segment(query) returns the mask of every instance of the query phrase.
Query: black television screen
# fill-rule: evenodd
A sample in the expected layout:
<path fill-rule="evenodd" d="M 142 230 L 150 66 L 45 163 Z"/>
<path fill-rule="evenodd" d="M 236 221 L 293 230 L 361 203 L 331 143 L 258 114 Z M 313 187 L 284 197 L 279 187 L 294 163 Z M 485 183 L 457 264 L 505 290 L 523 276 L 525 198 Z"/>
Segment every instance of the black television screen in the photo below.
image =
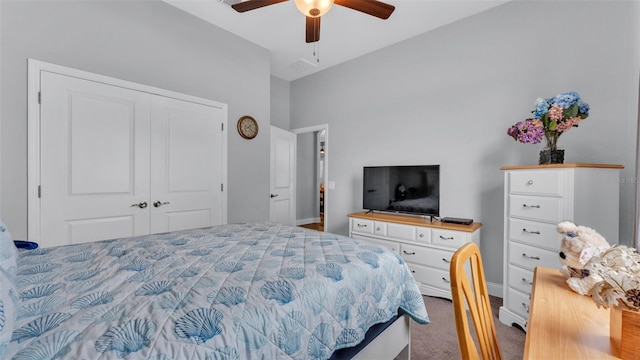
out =
<path fill-rule="evenodd" d="M 378 166 L 364 167 L 363 176 L 363 209 L 369 210 L 418 214 L 439 217 L 439 187 L 440 165 L 418 165 L 416 166 Z"/>

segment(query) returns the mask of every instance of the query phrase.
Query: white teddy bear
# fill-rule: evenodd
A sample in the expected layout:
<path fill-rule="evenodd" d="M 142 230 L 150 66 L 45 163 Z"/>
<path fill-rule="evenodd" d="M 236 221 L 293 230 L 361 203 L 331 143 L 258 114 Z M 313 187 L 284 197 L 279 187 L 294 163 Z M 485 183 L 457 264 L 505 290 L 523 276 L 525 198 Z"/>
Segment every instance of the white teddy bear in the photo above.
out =
<path fill-rule="evenodd" d="M 570 288 L 581 295 L 586 295 L 593 286 L 598 282 L 602 280 L 597 274 L 590 274 L 589 270 L 585 269 L 585 265 L 593 256 L 598 255 L 607 250 L 610 246 L 606 239 L 593 229 L 585 226 L 578 226 L 570 222 L 567 221 L 557 224 L 557 231 L 565 236 L 562 240 L 559 255 L 563 266 L 560 270 L 565 277 Z"/>

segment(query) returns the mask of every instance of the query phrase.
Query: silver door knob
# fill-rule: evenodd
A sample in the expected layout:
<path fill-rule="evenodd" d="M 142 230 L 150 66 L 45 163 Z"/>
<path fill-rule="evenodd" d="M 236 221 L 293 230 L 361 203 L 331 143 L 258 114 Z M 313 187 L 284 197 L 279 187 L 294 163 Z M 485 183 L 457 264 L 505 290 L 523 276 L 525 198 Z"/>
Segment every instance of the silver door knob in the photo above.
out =
<path fill-rule="evenodd" d="M 277 194 L 270 194 L 270 197 L 273 198 L 277 197 L 279 195 Z"/>
<path fill-rule="evenodd" d="M 161 205 L 166 205 L 170 204 L 170 202 L 166 202 L 156 201 L 153 203 L 153 206 L 157 208 L 158 207 L 163 206 Z"/>
<path fill-rule="evenodd" d="M 142 201 L 144 202 L 135 203 L 137 204 L 132 204 L 131 207 L 138 207 L 142 209 L 146 208 L 148 204 L 147 203 L 147 202 Z"/>

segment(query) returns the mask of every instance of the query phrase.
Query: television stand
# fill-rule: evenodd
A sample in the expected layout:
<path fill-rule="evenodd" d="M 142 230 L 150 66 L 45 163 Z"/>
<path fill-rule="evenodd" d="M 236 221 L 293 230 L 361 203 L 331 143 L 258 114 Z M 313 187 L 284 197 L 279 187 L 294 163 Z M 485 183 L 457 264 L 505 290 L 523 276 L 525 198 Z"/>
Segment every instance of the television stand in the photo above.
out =
<path fill-rule="evenodd" d="M 481 223 L 475 222 L 469 225 L 446 223 L 431 218 L 406 215 L 383 213 L 357 212 L 348 215 L 349 221 L 349 236 L 355 239 L 361 239 L 388 248 L 401 255 L 409 267 L 418 283 L 422 294 L 432 296 L 436 296 L 451 299 L 449 272 L 450 259 L 455 251 L 461 246 L 469 242 L 480 243 L 480 233 Z"/>

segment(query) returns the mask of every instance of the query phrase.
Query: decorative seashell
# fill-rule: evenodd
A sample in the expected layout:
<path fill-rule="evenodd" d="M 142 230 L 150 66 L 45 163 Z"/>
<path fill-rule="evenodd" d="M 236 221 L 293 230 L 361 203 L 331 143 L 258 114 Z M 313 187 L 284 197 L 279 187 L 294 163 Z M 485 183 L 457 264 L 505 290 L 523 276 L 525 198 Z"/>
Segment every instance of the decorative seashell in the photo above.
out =
<path fill-rule="evenodd" d="M 20 263 L 22 266 L 27 265 L 33 265 L 47 263 L 50 261 L 50 257 L 42 255 L 26 257 L 22 258 L 22 254 L 21 257 Z"/>
<path fill-rule="evenodd" d="M 379 309 L 376 309 L 372 318 L 372 323 L 379 323 L 388 321 L 390 318 L 390 316 L 385 309 Z"/>
<path fill-rule="evenodd" d="M 189 243 L 189 240 L 187 239 L 173 239 L 168 242 L 169 245 L 176 246 L 181 246 L 185 245 Z"/>
<path fill-rule="evenodd" d="M 67 276 L 64 279 L 67 281 L 75 281 L 86 280 L 91 278 L 99 274 L 102 270 L 103 269 L 93 269 L 91 270 L 78 272 Z"/>
<path fill-rule="evenodd" d="M 327 261 L 332 262 L 343 264 L 346 264 L 350 262 L 350 260 L 344 255 L 339 254 L 341 255 L 333 254 L 335 255 L 327 255 L 326 258 Z"/>
<path fill-rule="evenodd" d="M 368 275 L 367 270 L 361 267 L 349 267 L 348 270 L 349 275 L 348 277 L 351 283 L 356 290 L 362 293 L 364 293 L 366 289 L 369 279 Z"/>
<path fill-rule="evenodd" d="M 375 253 L 380 254 L 384 253 L 384 249 L 383 249 L 379 246 L 367 243 L 367 244 L 362 245 L 361 248 Z"/>
<path fill-rule="evenodd" d="M 355 297 L 353 293 L 350 289 L 346 288 L 341 288 L 338 292 L 336 296 L 334 307 L 334 313 L 337 318 L 345 321 L 350 319 L 351 315 L 351 309 L 355 302 Z"/>
<path fill-rule="evenodd" d="M 57 275 L 52 273 L 47 273 L 43 274 L 39 274 L 34 276 L 20 278 L 17 282 L 19 286 L 33 285 L 46 283 L 51 281 L 57 277 Z"/>
<path fill-rule="evenodd" d="M 38 337 L 47 331 L 57 327 L 63 322 L 71 318 L 71 315 L 67 313 L 56 312 L 39 318 L 30 322 L 23 326 L 13 331 L 13 333 L 11 341 L 16 341 L 20 342 L 26 339 Z"/>
<path fill-rule="evenodd" d="M 219 311 L 215 309 L 200 308 L 191 311 L 179 318 L 176 322 L 174 327 L 174 331 L 178 337 L 185 338 L 193 338 L 197 344 L 202 344 L 208 340 L 221 333 L 222 329 L 218 325 L 224 315 Z"/>
<path fill-rule="evenodd" d="M 196 267 L 188 267 L 186 268 L 177 268 L 171 271 L 168 275 L 168 277 L 173 278 L 187 278 L 196 276 L 200 273 L 200 269 Z"/>
<path fill-rule="evenodd" d="M 215 291 L 210 293 L 207 298 L 208 301 L 214 304 L 222 304 L 228 306 L 237 305 L 246 302 L 247 291 L 243 288 L 239 287 L 222 287 L 219 291 Z"/>
<path fill-rule="evenodd" d="M 378 255 L 372 252 L 359 252 L 358 254 L 357 252 L 357 257 L 367 264 L 373 269 L 375 269 L 379 267 L 378 259 Z"/>
<path fill-rule="evenodd" d="M 409 313 L 418 313 L 422 309 L 424 309 L 424 302 L 423 298 L 421 294 L 415 291 L 411 290 L 405 290 L 402 294 L 402 298 L 401 307 Z"/>
<path fill-rule="evenodd" d="M 231 273 L 242 270 L 245 264 L 242 262 L 222 262 L 224 263 L 217 264 L 214 268 L 215 271 L 220 272 L 224 272 Z"/>
<path fill-rule="evenodd" d="M 256 240 L 246 240 L 245 241 L 241 241 L 237 244 L 243 245 L 250 246 L 255 246 L 259 244 L 260 243 Z"/>
<path fill-rule="evenodd" d="M 152 259 L 156 260 L 160 260 L 171 256 L 173 254 L 172 253 L 166 250 L 159 250 L 152 252 L 149 257 Z"/>
<path fill-rule="evenodd" d="M 5 325 L 6 321 L 6 319 L 4 307 L 4 303 L 1 298 L 0 301 L 0 331 L 2 331 Z"/>
<path fill-rule="evenodd" d="M 361 330 L 366 331 L 369 327 L 369 312 L 371 307 L 369 303 L 370 302 L 364 301 L 358 306 L 357 314 L 356 318 Z"/>
<path fill-rule="evenodd" d="M 297 280 L 303 279 L 305 276 L 305 269 L 302 267 L 285 267 L 280 270 L 280 276 L 281 276 Z"/>
<path fill-rule="evenodd" d="M 128 254 L 129 252 L 130 251 L 120 248 L 112 248 L 107 255 L 120 258 L 121 257 Z"/>
<path fill-rule="evenodd" d="M 26 251 L 20 253 L 20 257 L 22 258 L 26 256 L 32 256 L 45 255 L 51 252 L 53 248 L 44 248 L 40 247 L 32 250 Z"/>
<path fill-rule="evenodd" d="M 196 256 L 206 256 L 210 254 L 214 250 L 210 249 L 202 248 L 198 248 L 187 253 L 187 255 Z"/>
<path fill-rule="evenodd" d="M 47 359 L 56 359 L 65 358 L 65 355 L 71 350 L 70 343 L 81 340 L 83 336 L 76 331 L 70 330 L 63 330 L 39 339 L 29 344 L 29 346 L 22 349 L 13 356 L 12 360 L 24 360 Z"/>
<path fill-rule="evenodd" d="M 320 274 L 336 282 L 343 280 L 342 271 L 342 267 L 338 264 L 328 262 L 330 263 L 318 264 L 316 267 L 316 271 Z"/>
<path fill-rule="evenodd" d="M 261 258 L 261 254 L 260 253 L 252 252 L 248 252 L 244 254 L 243 254 L 240 259 L 242 261 L 252 261 L 257 260 Z"/>
<path fill-rule="evenodd" d="M 327 240 L 323 240 L 321 241 L 313 242 L 312 245 L 315 246 L 325 247 L 329 247 L 335 244 L 333 243 L 335 242 Z"/>
<path fill-rule="evenodd" d="M 121 358 L 138 351 L 148 346 L 151 342 L 150 338 L 156 329 L 156 324 L 150 320 L 142 319 L 133 319 L 120 326 L 112 327 L 103 335 L 96 340 L 95 345 L 96 351 L 103 353 L 107 351 L 115 351 L 117 356 Z"/>
<path fill-rule="evenodd" d="M 268 310 L 262 308 L 250 307 L 242 312 L 234 321 L 239 327 L 238 331 L 239 337 L 246 345 L 249 350 L 261 349 L 268 340 L 268 336 L 267 335 L 272 326 L 274 320 Z"/>
<path fill-rule="evenodd" d="M 154 270 L 150 269 L 146 269 L 148 270 L 141 271 L 134 274 L 128 277 L 127 280 L 129 282 L 146 282 L 154 278 L 155 274 Z"/>
<path fill-rule="evenodd" d="M 51 272 L 53 270 L 61 266 L 60 264 L 52 263 L 46 263 L 48 264 L 43 264 L 28 268 L 23 270 L 18 273 L 18 275 L 32 275 Z"/>
<path fill-rule="evenodd" d="M 140 259 L 136 259 L 136 260 L 130 263 L 125 264 L 120 267 L 120 270 L 131 271 L 142 271 L 144 270 L 152 264 L 150 261 L 148 261 Z"/>
<path fill-rule="evenodd" d="M 386 279 L 385 279 L 381 276 L 375 276 L 372 281 L 372 285 L 371 290 L 373 298 L 378 302 L 380 302 L 384 293 L 384 291 L 387 285 Z"/>
<path fill-rule="evenodd" d="M 84 252 L 64 259 L 70 262 L 84 262 L 93 259 L 96 255 L 95 253 L 89 252 Z"/>
<path fill-rule="evenodd" d="M 166 294 L 161 295 L 154 305 L 154 307 L 173 311 L 181 309 L 191 304 L 193 297 L 192 293 L 175 293 L 171 292 Z"/>
<path fill-rule="evenodd" d="M 38 298 L 51 295 L 57 291 L 66 287 L 65 283 L 59 283 L 57 284 L 49 284 L 38 286 L 29 290 L 23 291 L 20 295 L 20 299 L 24 300 Z"/>
<path fill-rule="evenodd" d="M 297 253 L 295 251 L 287 249 L 278 249 L 280 250 L 275 250 L 271 252 L 271 255 L 279 257 L 288 257 L 293 256 Z"/>
<path fill-rule="evenodd" d="M 333 342 L 332 337 L 332 330 L 330 325 L 326 323 L 321 323 L 314 329 L 312 335 L 309 339 L 307 349 L 307 353 L 311 359 L 327 359 L 328 355 L 331 350 L 326 344 L 330 344 Z"/>
<path fill-rule="evenodd" d="M 277 337 L 278 347 L 283 350 L 286 354 L 291 355 L 298 351 L 301 346 L 302 334 L 305 329 L 303 324 L 306 324 L 306 318 L 302 312 L 294 311 L 287 314 L 284 318 L 279 321 Z"/>
<path fill-rule="evenodd" d="M 88 325 L 95 322 L 105 322 L 107 323 L 119 321 L 125 318 L 129 313 L 131 305 L 120 304 L 109 308 L 102 307 L 98 308 L 86 313 L 81 317 L 80 322 L 81 324 Z"/>
<path fill-rule="evenodd" d="M 75 309 L 85 309 L 94 306 L 98 305 L 107 304 L 114 300 L 114 295 L 109 292 L 103 291 L 89 294 L 81 297 L 77 299 L 70 304 L 70 308 Z"/>
<path fill-rule="evenodd" d="M 361 339 L 358 338 L 358 332 L 353 329 L 348 328 L 342 330 L 340 334 L 336 340 L 336 348 L 340 348 L 349 347 L 359 343 Z"/>
<path fill-rule="evenodd" d="M 174 282 L 165 280 L 163 281 L 155 281 L 144 285 L 139 289 L 135 293 L 135 295 L 142 296 L 153 296 L 158 295 L 171 290 L 174 285 Z"/>
<path fill-rule="evenodd" d="M 21 306 L 18 312 L 18 319 L 35 316 L 40 316 L 48 313 L 60 306 L 64 304 L 66 300 L 64 297 L 56 296 L 50 296 L 34 302 Z"/>
<path fill-rule="evenodd" d="M 277 301 L 281 305 L 286 304 L 294 300 L 293 287 L 288 281 L 282 280 L 275 281 L 268 281 L 262 286 L 260 290 L 263 297 L 267 299 L 271 299 Z"/>
<path fill-rule="evenodd" d="M 196 288 L 200 288 L 217 287 L 220 283 L 221 279 L 214 277 L 203 277 L 198 280 L 194 286 Z"/>
<path fill-rule="evenodd" d="M 315 316 L 319 315 L 324 309 L 324 305 L 326 301 L 326 297 L 327 291 L 326 286 L 322 283 L 318 281 L 311 281 L 309 282 L 305 282 L 302 293 L 302 298 L 304 302 L 308 309 L 312 311 Z"/>
<path fill-rule="evenodd" d="M 85 281 L 75 284 L 68 289 L 67 290 L 68 292 L 73 293 L 81 294 L 90 291 L 94 290 L 104 283 L 104 280 L 100 279 L 93 279 L 91 280 Z"/>
<path fill-rule="evenodd" d="M 224 346 L 226 347 L 216 348 L 207 358 L 207 360 L 240 360 L 239 355 L 237 349 L 229 346 Z"/>

